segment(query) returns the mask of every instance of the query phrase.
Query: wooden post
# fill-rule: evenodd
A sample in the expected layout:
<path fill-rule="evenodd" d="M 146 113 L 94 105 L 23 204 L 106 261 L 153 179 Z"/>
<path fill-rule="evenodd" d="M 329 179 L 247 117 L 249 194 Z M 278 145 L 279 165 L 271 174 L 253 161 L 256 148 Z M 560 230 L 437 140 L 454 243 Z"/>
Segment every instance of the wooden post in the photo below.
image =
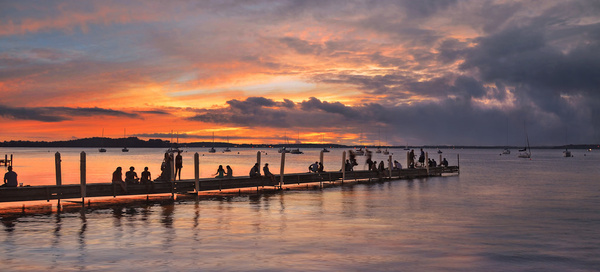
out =
<path fill-rule="evenodd" d="M 458 173 L 460 173 L 460 158 L 458 153 L 457 155 L 457 159 Z"/>
<path fill-rule="evenodd" d="M 8 164 L 8 156 L 9 155 L 5 154 L 4 165 L 7 166 Z"/>
<path fill-rule="evenodd" d="M 320 152 L 320 161 L 321 165 L 325 165 L 323 164 L 324 158 L 324 153 L 322 149 Z"/>
<path fill-rule="evenodd" d="M 342 175 L 342 185 L 345 179 L 345 175 L 346 171 L 345 166 L 346 168 L 346 151 L 343 151 L 342 156 L 342 169 L 341 167 Z"/>
<path fill-rule="evenodd" d="M 392 160 L 392 155 L 389 155 L 388 163 L 389 167 L 388 169 L 389 171 L 389 179 L 393 178 L 392 177 L 392 171 L 393 167 Z"/>
<path fill-rule="evenodd" d="M 62 184 L 61 164 L 61 156 L 59 152 L 56 152 L 55 155 L 55 159 L 56 179 L 56 185 L 59 186 Z M 59 210 L 59 212 L 61 208 L 60 199 L 60 191 L 57 195 L 58 200 L 57 201 L 57 210 Z M 50 198 L 51 197 L 48 197 L 48 202 Z"/>
<path fill-rule="evenodd" d="M 281 190 L 284 183 L 284 175 L 285 157 L 285 153 L 287 152 L 282 152 L 281 155 L 280 175 L 280 179 L 279 186 Z"/>
<path fill-rule="evenodd" d="M 199 187 L 199 177 L 200 173 L 199 164 L 199 155 L 197 152 L 194 154 L 194 158 L 195 176 L 195 189 L 196 193 L 198 193 L 200 188 Z"/>
<path fill-rule="evenodd" d="M 86 153 L 82 151 L 80 155 L 80 175 L 81 191 L 82 203 L 83 205 L 85 200 L 86 194 Z"/>
<path fill-rule="evenodd" d="M 406 159 L 407 157 L 406 167 L 404 168 L 409 168 L 410 164 L 410 153 L 411 152 L 407 151 Z"/>
<path fill-rule="evenodd" d="M 257 151 L 257 160 L 258 168 L 258 172 L 260 175 L 261 157 L 261 152 L 259 151 Z"/>
<path fill-rule="evenodd" d="M 170 164 L 169 166 L 171 170 L 170 172 L 171 174 L 171 189 L 172 197 L 174 200 L 174 192 L 176 176 L 175 175 L 175 157 L 173 153 L 170 157 Z"/>
<path fill-rule="evenodd" d="M 10 166 L 13 166 L 13 154 L 11 154 L 10 157 Z"/>
<path fill-rule="evenodd" d="M 439 160 L 437 164 L 440 165 L 442 161 L 442 154 L 439 154 Z"/>
<path fill-rule="evenodd" d="M 59 152 L 56 152 L 55 155 L 55 163 L 56 181 L 56 185 L 59 186 L 62 184 L 61 164 L 61 156 Z"/>
<path fill-rule="evenodd" d="M 426 166 L 427 173 L 428 177 L 430 173 L 428 156 L 428 152 L 425 152 L 425 160 L 424 162 Z"/>

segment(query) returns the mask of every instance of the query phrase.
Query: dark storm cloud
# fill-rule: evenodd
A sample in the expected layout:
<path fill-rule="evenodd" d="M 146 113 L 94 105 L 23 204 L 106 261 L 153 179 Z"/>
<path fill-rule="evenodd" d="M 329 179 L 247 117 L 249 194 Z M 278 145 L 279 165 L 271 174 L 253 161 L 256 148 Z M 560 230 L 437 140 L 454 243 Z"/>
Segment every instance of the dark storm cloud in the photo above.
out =
<path fill-rule="evenodd" d="M 59 107 L 9 107 L 0 105 L 0 116 L 13 119 L 22 120 L 31 120 L 45 122 L 58 122 L 72 119 L 74 117 L 106 116 L 133 118 L 141 118 L 138 114 L 124 112 L 124 111 L 113 110 L 94 107 L 95 108 L 81 108 Z"/>

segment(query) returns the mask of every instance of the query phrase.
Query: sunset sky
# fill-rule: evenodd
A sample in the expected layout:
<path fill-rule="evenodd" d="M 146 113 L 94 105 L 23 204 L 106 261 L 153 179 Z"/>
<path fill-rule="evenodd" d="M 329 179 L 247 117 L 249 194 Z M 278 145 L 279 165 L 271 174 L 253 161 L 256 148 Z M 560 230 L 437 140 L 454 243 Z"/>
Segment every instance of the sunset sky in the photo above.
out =
<path fill-rule="evenodd" d="M 54 141 L 102 136 L 117 138 L 126 134 L 144 139 L 159 138 L 169 140 L 173 131 L 181 142 L 212 141 L 228 141 L 234 143 L 284 143 L 286 136 L 290 142 L 317 143 L 404 145 L 524 145 L 526 128 L 532 145 L 562 145 L 566 143 L 600 143 L 600 2 L 555 0 L 525 1 L 438 0 L 354 1 L 0 1 L 0 141 L 15 140 Z"/>

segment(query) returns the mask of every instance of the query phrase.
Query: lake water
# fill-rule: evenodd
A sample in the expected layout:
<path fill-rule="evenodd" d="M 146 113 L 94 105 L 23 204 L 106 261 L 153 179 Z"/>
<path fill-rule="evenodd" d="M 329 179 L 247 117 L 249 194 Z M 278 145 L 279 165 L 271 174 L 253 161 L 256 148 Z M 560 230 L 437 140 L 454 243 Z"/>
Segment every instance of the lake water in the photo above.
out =
<path fill-rule="evenodd" d="M 516 154 L 499 156 L 500 150 L 443 150 L 451 165 L 457 164 L 456 154 L 460 154 L 461 175 L 386 182 L 353 183 L 313 190 L 293 190 L 259 194 L 244 194 L 196 200 L 182 200 L 144 205 L 124 205 L 101 209 L 90 209 L 84 212 L 45 213 L 2 219 L 4 229 L 0 233 L 0 267 L 8 271 L 352 271 L 600 271 L 600 153 L 573 150 L 574 158 L 562 158 L 562 150 L 533 150 L 532 160 L 516 158 Z M 78 183 L 79 149 L 42 150 L 38 149 L 0 149 L 0 154 L 15 154 L 15 168 L 22 183 L 33 185 L 54 183 L 54 153 L 60 150 L 63 161 L 63 183 Z M 133 165 L 139 170 L 148 165 L 157 175 L 163 149 L 130 149 L 130 153 L 124 155 L 117 148 L 102 155 L 91 148 L 87 153 L 88 182 L 107 182 L 115 167 Z M 232 165 L 235 175 L 245 175 L 256 160 L 257 149 L 235 149 L 230 153 L 207 154 L 203 149 L 190 149 L 185 153 L 183 178 L 193 178 L 192 153 L 200 152 L 202 177 L 208 177 L 215 172 L 218 164 Z M 318 160 L 319 150 L 306 149 L 303 155 L 286 155 L 286 172 L 305 172 L 309 163 Z M 339 170 L 342 149 L 325 154 L 325 171 Z M 280 156 L 274 148 L 261 155 L 262 162 L 269 162 L 272 171 L 278 173 Z M 405 164 L 406 156 L 404 150 L 392 150 L 395 158 Z M 386 157 L 375 155 L 377 162 Z"/>

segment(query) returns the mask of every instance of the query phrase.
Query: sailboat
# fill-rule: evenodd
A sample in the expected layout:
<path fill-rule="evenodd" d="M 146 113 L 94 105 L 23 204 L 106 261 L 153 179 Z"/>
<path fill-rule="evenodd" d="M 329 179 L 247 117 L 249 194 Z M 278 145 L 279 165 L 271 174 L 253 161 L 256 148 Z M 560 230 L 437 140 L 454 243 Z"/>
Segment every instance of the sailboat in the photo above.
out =
<path fill-rule="evenodd" d="M 177 141 L 174 145 L 173 142 L 173 131 L 171 131 L 171 138 L 170 143 L 171 141 L 171 147 L 168 147 L 170 148 L 166 150 L 166 153 L 172 154 L 177 153 L 183 152 L 183 150 L 179 148 L 178 143 L 178 133 L 176 138 L 177 140 Z"/>
<path fill-rule="evenodd" d="M 102 143 L 102 147 L 100 149 L 99 147 L 99 152 L 101 152 L 102 153 L 107 151 L 103 146 L 104 146 L 104 129 L 102 129 L 102 137 L 101 141 Z"/>
<path fill-rule="evenodd" d="M 295 148 L 295 149 L 290 150 L 290 154 L 303 154 L 302 150 L 301 152 L 299 148 Z M 299 139 L 299 131 L 298 134 L 297 144 L 300 144 L 301 143 Z"/>
<path fill-rule="evenodd" d="M 127 140 L 126 135 L 126 129 L 124 129 L 124 144 L 125 142 L 124 146 L 125 146 L 122 150 L 122 152 L 129 152 L 129 150 L 126 146 L 126 138 Z"/>
<path fill-rule="evenodd" d="M 322 152 L 323 152 L 325 153 L 330 152 L 325 146 L 322 150 Z M 322 140 L 321 144 L 324 144 L 324 135 L 322 135 Z"/>
<path fill-rule="evenodd" d="M 531 158 L 531 152 L 528 137 L 527 131 L 525 126 L 524 126 L 526 137 L 527 147 L 519 150 L 520 153 L 519 153 L 518 157 L 521 158 Z"/>
<path fill-rule="evenodd" d="M 282 147 L 278 150 L 278 153 L 288 153 L 291 151 L 289 150 L 284 146 Z M 285 144 L 289 144 L 289 141 L 288 141 L 286 132 L 284 132 L 284 136 Z"/>
<path fill-rule="evenodd" d="M 509 148 L 508 150 L 508 121 L 507 119 L 506 135 L 506 146 L 504 150 L 503 150 L 501 154 L 506 155 L 510 154 L 511 152 Z"/>
<path fill-rule="evenodd" d="M 227 147 L 222 151 L 225 152 L 231 152 L 230 148 L 228 147 Z M 227 138 L 227 143 L 229 143 L 228 139 L 228 135 Z"/>
<path fill-rule="evenodd" d="M 565 140 L 566 138 L 565 143 L 566 141 L 565 146 L 565 150 L 563 152 L 563 157 L 572 157 L 572 155 L 571 151 L 568 150 L 567 146 L 568 140 L 567 136 L 567 132 L 565 132 Z"/>
<path fill-rule="evenodd" d="M 216 149 L 213 147 L 211 147 L 208 152 L 211 153 L 216 153 Z M 213 131 L 212 140 L 214 146 L 214 133 Z"/>

